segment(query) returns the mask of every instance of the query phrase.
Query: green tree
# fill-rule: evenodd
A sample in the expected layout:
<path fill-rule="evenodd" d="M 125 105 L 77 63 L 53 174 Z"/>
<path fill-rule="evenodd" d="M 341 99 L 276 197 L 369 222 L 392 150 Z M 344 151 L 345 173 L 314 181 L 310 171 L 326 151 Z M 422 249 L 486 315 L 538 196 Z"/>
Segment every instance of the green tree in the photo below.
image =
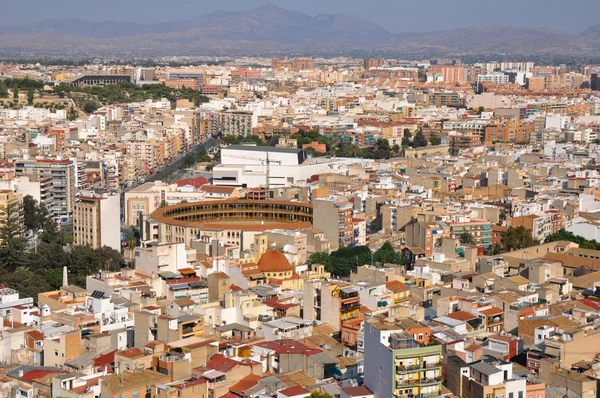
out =
<path fill-rule="evenodd" d="M 334 397 L 327 393 L 319 391 L 314 391 L 310 394 L 309 398 L 334 398 Z"/>
<path fill-rule="evenodd" d="M 41 274 L 38 272 L 33 272 L 29 267 L 20 266 L 10 273 L 6 281 L 6 284 L 20 293 L 21 297 L 32 297 L 36 303 L 38 296 L 39 293 L 51 290 L 51 287 Z"/>
<path fill-rule="evenodd" d="M 27 90 L 27 94 L 28 104 L 31 105 L 32 105 L 34 100 L 34 91 L 33 89 L 29 89 Z"/>
<path fill-rule="evenodd" d="M 522 226 L 511 227 L 501 233 L 501 239 L 502 247 L 504 251 L 510 251 L 517 250 L 537 245 L 540 243 L 533 238 L 529 230 Z"/>
<path fill-rule="evenodd" d="M 128 230 L 128 233 L 127 246 L 130 251 L 131 258 L 130 259 L 132 262 L 134 259 L 134 250 L 137 244 L 136 231 L 131 225 Z"/>
<path fill-rule="evenodd" d="M 334 398 L 334 397 L 327 393 L 319 391 L 314 391 L 310 394 L 309 398 Z"/>
<path fill-rule="evenodd" d="M 13 99 L 18 100 L 19 93 L 19 89 L 17 88 L 13 88 Z"/>
<path fill-rule="evenodd" d="M 26 195 L 23 199 L 24 220 L 24 224 L 27 229 L 36 231 L 39 229 L 43 228 L 45 220 L 48 218 L 48 212 L 46 208 L 43 204 L 39 204 L 31 195 Z"/>
<path fill-rule="evenodd" d="M 56 268 L 46 273 L 45 277 L 44 277 L 50 288 L 54 290 L 58 290 L 62 285 L 63 272 L 61 268 Z"/>
<path fill-rule="evenodd" d="M 545 240 L 545 242 L 567 241 L 579 244 L 580 246 L 584 245 L 588 248 L 591 248 L 593 244 L 597 250 L 600 250 L 600 244 L 594 240 L 593 241 L 589 241 L 582 237 L 578 235 L 576 235 L 571 232 L 567 231 L 563 229 L 558 232 L 554 234 L 549 235 Z"/>
<path fill-rule="evenodd" d="M 168 202 L 166 200 L 162 200 L 160 203 L 159 208 L 163 208 L 168 206 Z"/>
<path fill-rule="evenodd" d="M 441 137 L 433 135 L 430 139 L 431 146 L 432 145 L 440 145 L 441 143 Z"/>
<path fill-rule="evenodd" d="M 389 242 L 385 242 L 380 249 L 377 250 L 373 255 L 373 259 L 375 263 L 383 265 L 383 264 L 388 263 L 399 265 L 404 265 L 404 258 L 401 253 L 397 252 Z"/>
<path fill-rule="evenodd" d="M 0 81 L 0 98 L 8 98 L 9 94 L 8 89 L 5 82 L 4 81 Z"/>
<path fill-rule="evenodd" d="M 44 223 L 43 230 L 39 235 L 39 239 L 44 243 L 48 244 L 53 243 L 57 243 L 62 244 L 62 237 L 60 232 L 56 230 L 52 218 L 47 218 Z"/>
<path fill-rule="evenodd" d="M 68 113 L 67 118 L 69 121 L 73 121 L 77 120 L 78 116 L 78 114 L 75 108 L 71 108 Z"/>
<path fill-rule="evenodd" d="M 464 232 L 459 235 L 459 240 L 461 244 L 475 245 L 476 243 L 475 239 L 471 233 L 467 232 Z"/>
<path fill-rule="evenodd" d="M 84 103 L 83 108 L 84 111 L 89 114 L 94 112 L 99 108 L 99 104 L 97 102 L 90 100 L 89 100 Z"/>
<path fill-rule="evenodd" d="M 28 264 L 27 257 L 25 252 L 27 241 L 23 236 L 23 227 L 20 223 L 19 218 L 19 205 L 10 205 L 0 210 L 0 217 L 2 224 L 0 228 L 0 267 L 7 271 L 11 272 L 20 267 Z"/>
<path fill-rule="evenodd" d="M 427 141 L 424 135 L 420 129 L 417 132 L 413 141 L 413 148 L 422 147 L 426 147 L 427 145 Z"/>

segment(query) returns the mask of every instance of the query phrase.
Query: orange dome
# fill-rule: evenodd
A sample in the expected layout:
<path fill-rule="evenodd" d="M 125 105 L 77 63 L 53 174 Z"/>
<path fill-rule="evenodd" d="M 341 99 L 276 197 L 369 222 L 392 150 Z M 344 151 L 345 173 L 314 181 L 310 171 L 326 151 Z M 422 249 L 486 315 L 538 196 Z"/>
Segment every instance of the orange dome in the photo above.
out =
<path fill-rule="evenodd" d="M 263 254 L 258 263 L 258 267 L 261 272 L 285 272 L 294 271 L 294 268 L 289 262 L 283 253 L 273 249 L 269 249 Z"/>

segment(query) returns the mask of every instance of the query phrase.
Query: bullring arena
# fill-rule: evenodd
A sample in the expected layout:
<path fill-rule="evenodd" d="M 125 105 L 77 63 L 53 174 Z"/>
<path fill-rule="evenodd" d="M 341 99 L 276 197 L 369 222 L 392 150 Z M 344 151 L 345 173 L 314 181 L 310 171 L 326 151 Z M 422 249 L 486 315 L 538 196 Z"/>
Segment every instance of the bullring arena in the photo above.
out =
<path fill-rule="evenodd" d="M 187 248 L 193 239 L 200 239 L 204 237 L 211 237 L 225 243 L 239 245 L 241 250 L 249 249 L 253 243 L 255 234 L 270 229 L 296 229 L 311 228 L 313 219 L 313 209 L 311 204 L 307 203 L 284 201 L 264 201 L 230 199 L 221 201 L 208 201 L 178 204 L 158 209 L 151 214 L 151 218 L 159 223 L 159 242 L 170 242 L 185 243 Z"/>

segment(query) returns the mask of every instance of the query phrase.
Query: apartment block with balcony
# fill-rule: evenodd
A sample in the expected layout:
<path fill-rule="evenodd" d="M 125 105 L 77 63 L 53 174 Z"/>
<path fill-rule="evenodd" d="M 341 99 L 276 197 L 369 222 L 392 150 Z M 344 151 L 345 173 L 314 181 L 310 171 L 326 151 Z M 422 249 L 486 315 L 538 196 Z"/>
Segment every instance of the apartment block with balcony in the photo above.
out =
<path fill-rule="evenodd" d="M 435 343 L 420 343 L 398 323 L 372 319 L 365 322 L 364 338 L 365 342 L 365 386 L 374 393 L 375 397 L 390 398 L 430 398 L 442 396 L 442 346 Z"/>
<path fill-rule="evenodd" d="M 48 208 L 50 213 L 56 222 L 67 222 L 72 215 L 76 192 L 76 177 L 75 168 L 73 162 L 69 160 L 58 160 L 49 159 L 45 160 L 21 160 L 15 162 L 15 172 L 17 176 L 28 176 L 33 179 L 42 180 L 50 178 L 52 181 L 52 206 Z"/>
<path fill-rule="evenodd" d="M 473 236 L 476 245 L 488 248 L 491 244 L 491 234 L 492 226 L 490 222 L 486 220 L 472 220 L 464 222 L 452 222 L 448 223 L 450 230 L 450 234 L 453 239 L 459 239 L 460 235 L 464 233 L 468 233 Z"/>
<path fill-rule="evenodd" d="M 360 306 L 360 299 L 359 292 L 350 285 L 339 283 L 332 283 L 323 287 L 320 291 L 321 299 L 319 308 L 321 316 L 320 320 L 328 324 L 337 330 L 340 330 L 342 322 L 353 319 L 358 318 Z"/>
<path fill-rule="evenodd" d="M 15 225 L 18 225 L 21 231 L 23 231 L 24 225 L 24 220 L 23 197 L 22 195 L 11 190 L 0 190 L 0 227 L 5 226 L 9 220 Z"/>

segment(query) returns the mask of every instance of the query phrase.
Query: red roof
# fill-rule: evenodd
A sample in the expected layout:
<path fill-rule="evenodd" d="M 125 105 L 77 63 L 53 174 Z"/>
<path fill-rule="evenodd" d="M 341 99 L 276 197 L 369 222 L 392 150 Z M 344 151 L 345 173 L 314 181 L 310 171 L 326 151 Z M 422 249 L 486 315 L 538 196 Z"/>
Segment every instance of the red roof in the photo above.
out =
<path fill-rule="evenodd" d="M 285 396 L 290 397 L 301 395 L 310 395 L 310 391 L 309 391 L 304 388 L 300 386 L 295 386 L 279 391 L 279 393 Z"/>
<path fill-rule="evenodd" d="M 244 290 L 242 288 L 234 284 L 233 283 L 230 287 L 230 290 L 233 292 L 240 291 Z"/>
<path fill-rule="evenodd" d="M 264 304 L 272 308 L 283 310 L 287 310 L 290 308 L 298 306 L 300 304 L 288 303 L 283 303 L 279 302 L 276 298 L 274 298 L 267 300 L 263 301 L 263 305 Z"/>
<path fill-rule="evenodd" d="M 20 376 L 20 380 L 31 384 L 32 383 L 34 379 L 39 379 L 49 374 L 53 374 L 66 373 L 66 371 L 60 370 L 59 370 L 37 369 L 39 370 L 33 370 L 26 373 L 25 372 L 21 378 Z"/>
<path fill-rule="evenodd" d="M 363 385 L 363 386 L 352 387 L 342 388 L 342 391 L 344 391 L 344 393 L 350 397 L 355 396 L 362 396 L 373 395 L 373 394 L 368 388 Z"/>
<path fill-rule="evenodd" d="M 189 185 L 196 187 L 194 188 L 199 188 L 209 182 L 205 177 L 199 176 L 199 177 L 183 179 L 176 182 L 178 187 Z"/>
<path fill-rule="evenodd" d="M 94 366 L 97 367 L 101 367 L 106 366 L 114 362 L 114 357 L 117 350 L 114 350 L 106 354 L 102 355 L 101 355 L 93 360 Z"/>
<path fill-rule="evenodd" d="M 238 362 L 232 359 L 224 357 L 222 354 L 216 354 L 211 357 L 211 359 L 206 363 L 205 368 L 220 371 L 226 373 L 237 365 L 238 365 Z"/>
<path fill-rule="evenodd" d="M 595 310 L 600 311 L 600 305 L 588 299 L 581 299 L 577 301 Z"/>

